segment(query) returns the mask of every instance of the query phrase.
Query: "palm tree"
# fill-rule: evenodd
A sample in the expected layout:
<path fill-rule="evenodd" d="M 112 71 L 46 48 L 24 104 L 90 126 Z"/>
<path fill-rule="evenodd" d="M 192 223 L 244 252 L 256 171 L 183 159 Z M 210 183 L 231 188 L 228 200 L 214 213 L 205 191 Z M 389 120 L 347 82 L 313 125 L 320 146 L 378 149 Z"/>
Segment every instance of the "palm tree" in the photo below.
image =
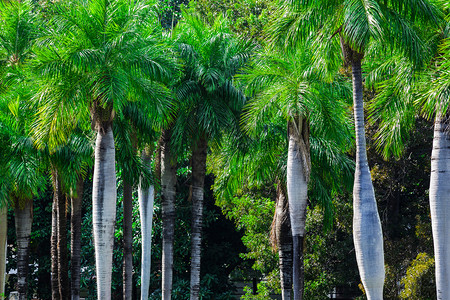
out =
<path fill-rule="evenodd" d="M 17 272 L 18 276 L 17 287 L 19 294 L 19 299 L 27 299 L 27 276 L 29 268 L 28 260 L 31 231 L 33 204 L 33 197 L 45 184 L 45 177 L 42 173 L 42 168 L 40 160 L 40 153 L 33 145 L 33 140 L 25 133 L 30 130 L 25 122 L 30 119 L 31 109 L 24 104 L 23 98 L 30 97 L 25 95 L 16 94 L 17 90 L 13 89 L 10 92 L 13 98 L 5 97 L 1 103 L 0 116 L 1 126 L 7 128 L 10 133 L 9 138 L 3 141 L 10 147 L 10 156 L 6 165 L 3 176 L 8 184 L 6 195 L 9 199 L 2 199 L 3 203 L 8 202 L 14 206 L 17 247 Z"/>
<path fill-rule="evenodd" d="M 283 300 L 290 299 L 292 288 L 292 236 L 290 227 L 289 208 L 285 190 L 285 169 L 286 165 L 285 146 L 285 123 L 267 119 L 265 124 L 268 129 L 260 134 L 249 136 L 239 132 L 231 132 L 223 137 L 218 147 L 212 147 L 212 160 L 211 169 L 215 176 L 214 193 L 217 200 L 217 204 L 221 206 L 223 210 L 228 209 L 228 204 L 236 195 L 249 193 L 253 189 L 272 185 L 276 182 L 276 192 L 274 220 L 272 224 L 271 237 L 273 248 L 278 250 L 279 257 L 280 279 Z"/>
<path fill-rule="evenodd" d="M 123 113 L 124 119 L 117 121 L 114 125 L 114 130 L 116 138 L 116 144 L 119 150 L 117 159 L 118 165 L 122 170 L 123 186 L 123 242 L 124 246 L 123 285 L 124 300 L 132 298 L 132 236 L 132 191 L 134 183 L 139 183 L 139 193 L 140 209 L 145 209 L 140 211 L 141 215 L 144 219 L 145 223 L 143 227 L 143 240 L 147 241 L 143 244 L 142 271 L 149 280 L 150 271 L 151 245 L 151 231 L 153 208 L 153 191 L 148 191 L 154 187 L 150 182 L 152 177 L 149 163 L 151 151 L 147 145 L 151 143 L 155 140 L 155 136 L 154 127 L 160 125 L 159 123 L 165 121 L 145 103 L 138 103 L 132 102 L 125 105 Z M 139 148 L 144 148 L 141 158 L 136 154 Z M 145 285 L 148 293 L 149 281 Z M 150 219 L 147 218 L 150 213 Z"/>
<path fill-rule="evenodd" d="M 354 113 L 356 140 L 356 164 L 353 197 L 354 216 L 353 221 L 353 233 L 357 260 L 360 274 L 368 299 L 382 299 L 384 279 L 384 262 L 383 239 L 380 220 L 377 209 L 374 191 L 367 160 L 365 134 L 364 110 L 363 95 L 362 61 L 370 45 L 377 42 L 390 41 L 386 46 L 392 49 L 397 49 L 418 63 L 427 51 L 426 47 L 413 26 L 414 19 L 419 19 L 425 22 L 435 21 L 440 13 L 431 2 L 410 3 L 406 7 L 402 1 L 371 1 L 367 2 L 355 1 L 310 1 L 298 3 L 290 1 L 285 7 L 291 10 L 283 10 L 284 15 L 273 23 L 271 30 L 272 43 L 287 45 L 296 43 L 305 38 L 313 31 L 316 37 L 316 49 L 324 53 L 316 57 L 320 68 L 325 70 L 333 66 L 333 59 L 324 62 L 323 57 L 333 58 L 334 53 L 342 53 L 346 67 L 350 65 L 352 72 Z M 340 38 L 337 44 L 336 41 L 335 36 Z M 342 51 L 337 51 L 339 44 Z"/>
<path fill-rule="evenodd" d="M 30 136 L 30 128 L 29 119 L 35 107 L 28 103 L 31 96 L 30 76 L 25 69 L 31 54 L 31 47 L 39 31 L 37 16 L 30 1 L 9 1 L 0 3 L 0 68 L 2 91 L 0 118 L 3 127 L 8 128 L 8 137 L 7 141 L 11 155 L 6 165 L 6 174 L 8 185 L 7 192 L 8 202 L 14 206 L 17 243 L 17 269 L 18 277 L 17 288 L 19 292 L 19 299 L 27 299 L 27 293 L 28 255 L 31 231 L 33 203 L 32 198 L 44 184 L 45 180 L 41 173 L 39 153 L 33 146 L 33 142 Z"/>
<path fill-rule="evenodd" d="M 325 83 L 319 75 L 310 69 L 310 62 L 312 55 L 305 42 L 304 47 L 299 47 L 296 51 L 262 52 L 252 62 L 246 74 L 242 76 L 243 82 L 247 85 L 248 93 L 254 95 L 255 99 L 249 102 L 244 118 L 247 127 L 253 134 L 257 134 L 262 130 L 261 126 L 271 119 L 266 116 L 275 116 L 287 121 L 288 144 L 286 174 L 286 188 L 287 194 L 293 245 L 293 281 L 294 299 L 303 299 L 303 240 L 305 236 L 305 226 L 308 189 L 312 170 L 311 159 L 311 149 L 316 149 L 318 143 L 325 147 L 327 138 L 334 142 L 337 153 L 347 148 L 349 136 L 349 125 L 345 123 L 346 110 L 344 104 L 338 100 L 345 100 L 348 95 L 344 80 L 336 80 L 333 84 Z M 281 201 L 283 196 L 280 189 L 280 217 L 282 217 L 283 206 Z M 348 172 L 348 162 L 342 160 L 343 165 L 347 165 Z M 310 134 L 315 134 L 313 139 Z"/>
<path fill-rule="evenodd" d="M 122 148 L 119 161 L 125 174 L 124 178 L 128 181 L 138 182 L 138 198 L 141 223 L 142 243 L 141 270 L 141 299 L 148 299 L 151 269 L 151 249 L 154 194 L 154 185 L 155 181 L 152 175 L 151 166 L 152 145 L 156 138 L 155 127 L 160 127 L 161 124 L 168 121 L 164 119 L 144 103 L 128 103 L 124 110 L 125 122 L 120 122 L 115 128 L 118 134 L 118 146 Z M 134 152 L 142 148 L 140 159 L 137 158 Z M 128 226 L 132 227 L 131 212 L 127 212 L 130 214 L 128 222 Z M 124 227 L 124 242 L 126 232 Z M 126 297 L 126 293 L 124 288 L 124 297 Z M 131 285 L 127 288 L 131 291 Z M 124 223 L 126 222 L 124 212 Z M 125 200 L 125 190 L 124 192 L 124 202 Z M 132 136 L 134 139 L 130 140 Z"/>
<path fill-rule="evenodd" d="M 185 73 L 177 89 L 180 105 L 174 130 L 175 137 L 179 142 L 183 139 L 182 135 L 189 137 L 192 154 L 191 164 L 192 172 L 190 195 L 192 202 L 191 262 L 190 299 L 198 299 L 200 290 L 200 269 L 202 224 L 204 189 L 208 143 L 212 140 L 219 138 L 222 131 L 237 125 L 237 117 L 243 105 L 245 97 L 233 86 L 233 77 L 249 56 L 250 47 L 233 37 L 230 33 L 226 19 L 217 18 L 212 26 L 208 24 L 192 11 L 183 11 L 184 18 L 179 22 L 173 33 L 178 46 L 181 57 L 186 62 Z"/>
<path fill-rule="evenodd" d="M 450 188 L 449 184 L 450 176 L 450 135 L 448 131 L 450 83 L 450 66 L 447 61 L 450 56 L 450 49 L 448 41 L 448 33 L 444 30 L 444 35 L 439 48 L 441 53 L 438 58 L 439 63 L 434 73 L 432 73 L 431 78 L 425 75 L 423 97 L 425 100 L 420 103 L 423 108 L 423 112 L 430 118 L 434 115 L 434 125 L 433 146 L 431 156 L 431 170 L 429 196 L 435 258 L 437 299 L 445 299 L 450 297 L 450 259 L 448 246 L 446 241 L 449 233 L 450 235 L 450 227 L 447 220 L 447 210 L 449 209 L 450 195 Z M 447 14 L 446 23 L 444 28 L 448 28 L 449 15 Z"/>
<path fill-rule="evenodd" d="M 394 63 L 390 63 L 389 70 L 393 70 L 395 75 L 391 77 L 387 77 L 375 86 L 381 90 L 370 106 L 372 117 L 380 123 L 376 136 L 379 142 L 377 146 L 386 158 L 393 156 L 397 158 L 402 154 L 405 142 L 408 138 L 409 132 L 414 129 L 415 120 L 420 111 L 428 119 L 434 118 L 434 127 L 433 146 L 431 157 L 430 190 L 429 194 L 435 256 L 436 278 L 436 287 L 438 299 L 445 299 L 450 296 L 450 290 L 448 286 L 450 280 L 447 255 L 448 251 L 445 240 L 446 233 L 450 232 L 450 229 L 445 220 L 445 212 L 448 204 L 450 192 L 447 182 L 448 178 L 449 141 L 450 137 L 447 130 L 449 84 L 448 75 L 448 65 L 445 60 L 449 55 L 445 40 L 446 36 L 445 32 L 438 28 L 429 28 L 432 38 L 429 44 L 439 43 L 441 52 L 435 57 L 430 57 L 425 69 L 418 69 L 410 62 L 404 59 L 397 59 Z M 437 33 L 440 38 L 436 41 L 433 36 Z"/>
<path fill-rule="evenodd" d="M 52 262 L 51 266 L 52 276 L 52 298 L 57 299 L 62 299 L 75 298 L 79 298 L 80 278 L 81 226 L 81 204 L 83 189 L 83 184 L 87 171 L 91 164 L 92 148 L 88 138 L 79 132 L 74 132 L 66 145 L 62 145 L 55 149 L 53 153 L 47 155 L 50 167 L 53 186 L 52 228 L 51 245 Z M 66 203 L 69 197 L 71 202 L 71 270 L 72 280 L 69 284 L 69 271 L 67 247 L 67 228 Z"/>
<path fill-rule="evenodd" d="M 36 98 L 40 105 L 39 115 L 36 128 L 40 140 L 47 140 L 51 148 L 67 139 L 63 127 L 69 130 L 75 127 L 80 120 L 86 120 L 90 115 L 92 126 L 96 132 L 95 157 L 93 181 L 93 219 L 98 299 L 111 299 L 111 278 L 116 199 L 115 149 L 112 125 L 115 116 L 122 119 L 122 111 L 127 101 L 146 101 L 162 114 L 169 103 L 169 95 L 165 87 L 157 80 L 169 77 L 175 68 L 175 63 L 166 51 L 166 47 L 153 38 L 157 23 L 154 18 L 149 18 L 148 7 L 141 2 L 131 2 L 123 0 L 105 1 L 94 0 L 85 2 L 67 3 L 55 3 L 55 15 L 49 27 L 49 35 L 36 47 L 35 70 L 44 81 Z"/>
<path fill-rule="evenodd" d="M 142 175 L 139 182 L 138 190 L 139 206 L 141 225 L 142 235 L 141 278 L 141 300 L 148 299 L 150 279 L 151 261 L 151 252 L 152 230 L 154 199 L 154 185 L 146 183 Z M 142 151 L 141 158 L 145 166 L 150 169 L 151 152 L 147 148 Z"/>
<path fill-rule="evenodd" d="M 175 224 L 175 219 L 176 215 L 175 206 L 176 186 L 177 180 L 176 176 L 177 162 L 176 150 L 172 146 L 172 128 L 170 127 L 162 131 L 160 140 L 161 150 L 160 161 L 161 159 L 161 193 L 162 227 L 162 300 L 170 300 L 172 297 L 173 269 L 173 256 L 174 252 L 173 248 L 174 244 Z"/>

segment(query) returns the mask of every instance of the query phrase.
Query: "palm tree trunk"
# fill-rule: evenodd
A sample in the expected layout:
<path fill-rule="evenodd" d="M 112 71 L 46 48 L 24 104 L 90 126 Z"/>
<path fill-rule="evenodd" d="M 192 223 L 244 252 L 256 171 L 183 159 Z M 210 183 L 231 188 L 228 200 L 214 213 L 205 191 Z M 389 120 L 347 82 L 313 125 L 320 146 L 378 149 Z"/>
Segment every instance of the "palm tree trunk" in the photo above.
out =
<path fill-rule="evenodd" d="M 97 296 L 99 300 L 107 300 L 111 299 L 112 253 L 113 255 L 114 233 L 114 229 L 116 213 L 116 184 L 115 161 L 115 148 L 113 134 L 111 124 L 110 124 L 97 132 L 97 136 L 95 148 L 95 161 L 93 179 L 93 193 L 92 197 L 93 203 L 93 227 L 96 265 L 97 285 Z"/>
<path fill-rule="evenodd" d="M 447 241 L 450 240 L 450 146 L 450 136 L 448 132 L 448 124 L 444 118 L 437 114 L 435 122 L 431 163 L 430 187 L 429 194 L 430 207 L 434 245 L 436 276 L 437 299 L 450 299 L 450 248 Z"/>
<path fill-rule="evenodd" d="M 8 210 L 6 205 L 0 209 L 0 300 L 6 299 L 5 292 L 5 284 L 6 266 L 7 244 L 7 212 Z"/>
<path fill-rule="evenodd" d="M 132 206 L 133 208 L 132 199 L 132 184 L 124 181 L 123 200 L 123 300 L 132 300 L 132 222 Z"/>
<path fill-rule="evenodd" d="M 385 275 L 384 268 L 383 236 L 371 177 L 367 159 L 365 135 L 363 92 L 361 65 L 361 59 L 352 59 L 352 66 L 353 95 L 354 105 L 354 113 L 356 136 L 356 164 L 353 193 L 353 208 L 354 212 L 353 221 L 353 234 L 357 261 L 362 283 L 363 283 L 368 300 L 378 300 L 383 299 L 383 287 Z"/>
<path fill-rule="evenodd" d="M 76 194 L 71 196 L 71 205 L 72 209 L 71 214 L 71 277 L 71 295 L 72 293 L 71 300 L 79 300 L 80 298 L 81 261 L 81 235 L 82 213 L 82 203 L 84 187 L 84 182 L 83 177 L 79 176 L 76 187 Z"/>
<path fill-rule="evenodd" d="M 51 280 L 52 300 L 59 300 L 60 295 L 59 292 L 58 273 L 59 275 L 58 268 L 58 250 L 57 246 L 58 242 L 58 237 L 57 214 L 57 199 L 56 190 L 54 187 L 54 193 L 52 207 L 52 217 L 51 240 Z"/>
<path fill-rule="evenodd" d="M 68 275 L 68 266 L 67 233 L 67 226 L 66 203 L 66 196 L 62 193 L 60 180 L 61 179 L 57 178 L 58 184 L 58 191 L 54 194 L 57 194 L 57 224 L 58 228 L 57 232 L 58 240 L 57 244 L 58 260 L 58 271 L 59 293 L 61 300 L 69 300 L 70 294 L 70 287 Z"/>
<path fill-rule="evenodd" d="M 15 225 L 16 229 L 17 251 L 17 289 L 19 293 L 19 300 L 27 300 L 27 287 L 28 289 L 27 278 L 29 269 L 28 264 L 29 249 L 33 212 L 33 203 L 31 199 L 27 199 L 20 203 L 17 199 L 15 205 Z"/>
<path fill-rule="evenodd" d="M 294 300 L 301 300 L 303 297 L 304 281 L 303 262 L 303 241 L 305 234 L 306 208 L 307 206 L 307 189 L 310 173 L 309 127 L 306 119 L 300 117 L 297 124 L 290 120 L 288 130 L 289 140 L 287 170 L 287 189 L 293 244 L 293 280 Z"/>
<path fill-rule="evenodd" d="M 151 269 L 151 252 L 152 230 L 153 211 L 154 199 L 154 185 L 149 185 L 147 186 L 142 183 L 142 177 L 138 189 L 138 194 L 142 236 L 142 246 L 141 269 L 141 300 L 148 300 Z M 144 150 L 141 157 L 145 166 L 150 169 L 150 153 Z"/>
<path fill-rule="evenodd" d="M 191 238 L 191 258 L 190 297 L 191 300 L 195 300 L 199 299 L 200 283 L 201 247 L 201 241 L 203 217 L 204 184 L 206 169 L 207 147 L 207 140 L 202 137 L 194 148 L 192 155 L 192 183 L 191 187 L 192 199 L 192 215 Z"/>
<path fill-rule="evenodd" d="M 176 177 L 176 158 L 174 158 L 170 148 L 170 141 L 171 131 L 166 129 L 163 133 L 163 138 L 161 148 L 161 190 L 163 233 L 162 252 L 162 300 L 171 300 L 173 276 L 173 248 L 174 242 L 175 214 Z"/>
<path fill-rule="evenodd" d="M 280 280 L 283 300 L 291 300 L 292 287 L 293 281 L 292 282 L 293 266 L 293 244 L 289 213 L 289 204 L 282 187 L 281 188 L 281 183 L 278 183 L 277 191 L 276 210 L 276 220 L 275 224 L 276 240 L 279 256 Z"/>

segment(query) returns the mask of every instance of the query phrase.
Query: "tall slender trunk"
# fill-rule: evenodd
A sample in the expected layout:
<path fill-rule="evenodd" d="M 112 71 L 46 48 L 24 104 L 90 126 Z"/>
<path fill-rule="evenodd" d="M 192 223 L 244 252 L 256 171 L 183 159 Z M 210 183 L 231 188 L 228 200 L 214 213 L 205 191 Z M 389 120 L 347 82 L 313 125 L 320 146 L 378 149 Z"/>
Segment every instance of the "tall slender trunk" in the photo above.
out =
<path fill-rule="evenodd" d="M 59 178 L 58 179 L 59 192 L 57 192 L 58 196 L 57 203 L 57 221 L 58 231 L 57 229 L 58 237 L 57 247 L 58 251 L 58 272 L 59 294 L 61 300 L 69 300 L 70 296 L 70 285 L 68 275 L 68 269 L 67 228 L 66 202 L 66 198 L 61 189 L 61 184 Z"/>
<path fill-rule="evenodd" d="M 68 260 L 67 249 L 67 232 L 66 201 L 61 184 L 60 176 L 57 170 L 54 167 L 52 171 L 53 187 L 52 222 L 51 246 L 52 266 L 51 264 L 52 277 L 51 281 L 52 289 L 52 299 L 69 300 Z"/>
<path fill-rule="evenodd" d="M 190 300 L 195 300 L 199 299 L 200 283 L 201 247 L 203 216 L 204 189 L 204 185 L 206 170 L 207 146 L 207 141 L 205 138 L 201 138 L 194 147 L 192 155 L 192 182 L 191 186 L 192 200 L 192 215 L 191 238 L 191 257 L 190 296 Z"/>
<path fill-rule="evenodd" d="M 448 122 L 437 113 L 434 130 L 433 145 L 431 160 L 431 168 L 429 198 L 434 245 L 436 276 L 437 299 L 445 300 L 450 298 L 450 248 L 447 241 L 450 241 L 450 145 L 450 136 L 448 132 Z"/>
<path fill-rule="evenodd" d="M 151 269 L 151 252 L 152 230 L 153 211 L 154 201 L 154 185 L 146 185 L 143 183 L 141 177 L 138 189 L 138 193 L 140 216 L 141 221 L 142 241 L 141 271 L 141 300 L 148 300 Z M 144 164 L 150 171 L 150 153 L 145 150 L 143 150 L 141 157 Z"/>
<path fill-rule="evenodd" d="M 163 231 L 162 254 L 162 300 L 171 300 L 173 276 L 173 250 L 174 240 L 175 218 L 175 206 L 176 184 L 176 159 L 170 149 L 171 131 L 167 130 L 163 132 L 163 136 L 161 148 L 161 191 Z"/>
<path fill-rule="evenodd" d="M 307 189 L 310 173 L 310 166 L 309 126 L 308 121 L 304 118 L 299 117 L 290 121 L 288 127 L 289 142 L 287 168 L 287 190 L 293 242 L 293 282 L 294 300 L 303 300 L 304 281 L 303 258 L 303 241 L 305 234 L 306 208 L 307 206 Z"/>
<path fill-rule="evenodd" d="M 58 196 L 54 187 L 54 192 L 52 206 L 52 212 L 51 245 L 51 282 L 52 300 L 59 300 L 60 296 L 59 292 L 58 273 L 59 275 L 58 268 L 58 250 L 57 246 L 58 242 L 57 209 Z"/>
<path fill-rule="evenodd" d="M 27 300 L 27 290 L 28 286 L 27 279 L 29 269 L 28 265 L 29 257 L 29 248 L 31 232 L 32 221 L 33 215 L 33 202 L 31 199 L 27 199 L 20 203 L 19 204 L 19 200 L 16 200 L 15 207 L 15 225 L 16 229 L 17 251 L 17 289 L 19 293 L 19 300 Z"/>
<path fill-rule="evenodd" d="M 281 183 L 278 183 L 277 191 L 276 210 L 276 220 L 275 224 L 276 240 L 279 256 L 280 280 L 283 300 L 291 300 L 293 277 L 293 244 L 291 227 L 289 213 L 289 203 L 284 190 L 281 186 Z"/>
<path fill-rule="evenodd" d="M 75 194 L 72 195 L 71 200 L 71 267 L 71 300 L 80 300 L 80 290 L 81 268 L 81 235 L 82 213 L 82 205 L 84 186 L 84 181 L 82 177 L 83 176 L 79 176 L 77 181 Z"/>
<path fill-rule="evenodd" d="M 385 275 L 384 268 L 383 236 L 374 191 L 367 159 L 365 134 L 364 115 L 363 90 L 361 66 L 361 58 L 352 59 L 352 70 L 354 113 L 356 136 L 356 164 L 354 180 L 353 197 L 353 208 L 354 212 L 353 221 L 353 233 L 357 262 L 362 283 L 363 283 L 368 300 L 378 300 L 383 299 L 383 287 Z"/>
<path fill-rule="evenodd" d="M 6 299 L 5 292 L 5 284 L 6 266 L 7 244 L 7 212 L 8 210 L 6 205 L 0 209 L 0 300 Z"/>
<path fill-rule="evenodd" d="M 93 204 L 93 227 L 96 265 L 97 285 L 97 296 L 99 300 L 107 300 L 111 299 L 111 288 L 112 260 L 114 237 L 114 229 L 116 213 L 116 184 L 115 161 L 115 150 L 113 134 L 111 125 L 110 124 L 97 132 L 97 136 L 95 148 L 95 161 L 93 179 L 93 192 L 92 196 Z"/>
<path fill-rule="evenodd" d="M 132 300 L 132 222 L 132 206 L 133 208 L 132 199 L 132 183 L 124 181 L 123 196 L 123 300 Z"/>

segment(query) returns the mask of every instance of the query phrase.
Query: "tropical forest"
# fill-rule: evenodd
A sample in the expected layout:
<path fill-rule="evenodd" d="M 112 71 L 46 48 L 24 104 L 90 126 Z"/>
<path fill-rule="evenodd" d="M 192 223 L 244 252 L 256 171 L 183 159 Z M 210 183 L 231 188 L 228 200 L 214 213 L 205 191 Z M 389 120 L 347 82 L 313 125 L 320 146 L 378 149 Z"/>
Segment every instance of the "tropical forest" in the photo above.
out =
<path fill-rule="evenodd" d="M 450 2 L 446 0 L 0 0 L 0 300 L 172 300 L 324 300 L 329 299 L 356 300 L 450 300 L 450 225 Z"/>

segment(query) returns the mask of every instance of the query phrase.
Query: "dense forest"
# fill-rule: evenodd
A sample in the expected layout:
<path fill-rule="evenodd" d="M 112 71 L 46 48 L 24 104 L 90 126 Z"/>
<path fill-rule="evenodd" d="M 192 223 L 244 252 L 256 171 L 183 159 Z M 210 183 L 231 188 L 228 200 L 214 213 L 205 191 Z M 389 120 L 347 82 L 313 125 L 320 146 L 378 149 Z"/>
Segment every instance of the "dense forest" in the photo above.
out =
<path fill-rule="evenodd" d="M 121 299 L 245 299 L 306 299 L 450 299 L 450 249 L 445 241 L 450 235 L 450 61 L 450 4 L 444 0 L 106 0 L 0 0 L 0 299 Z"/>

